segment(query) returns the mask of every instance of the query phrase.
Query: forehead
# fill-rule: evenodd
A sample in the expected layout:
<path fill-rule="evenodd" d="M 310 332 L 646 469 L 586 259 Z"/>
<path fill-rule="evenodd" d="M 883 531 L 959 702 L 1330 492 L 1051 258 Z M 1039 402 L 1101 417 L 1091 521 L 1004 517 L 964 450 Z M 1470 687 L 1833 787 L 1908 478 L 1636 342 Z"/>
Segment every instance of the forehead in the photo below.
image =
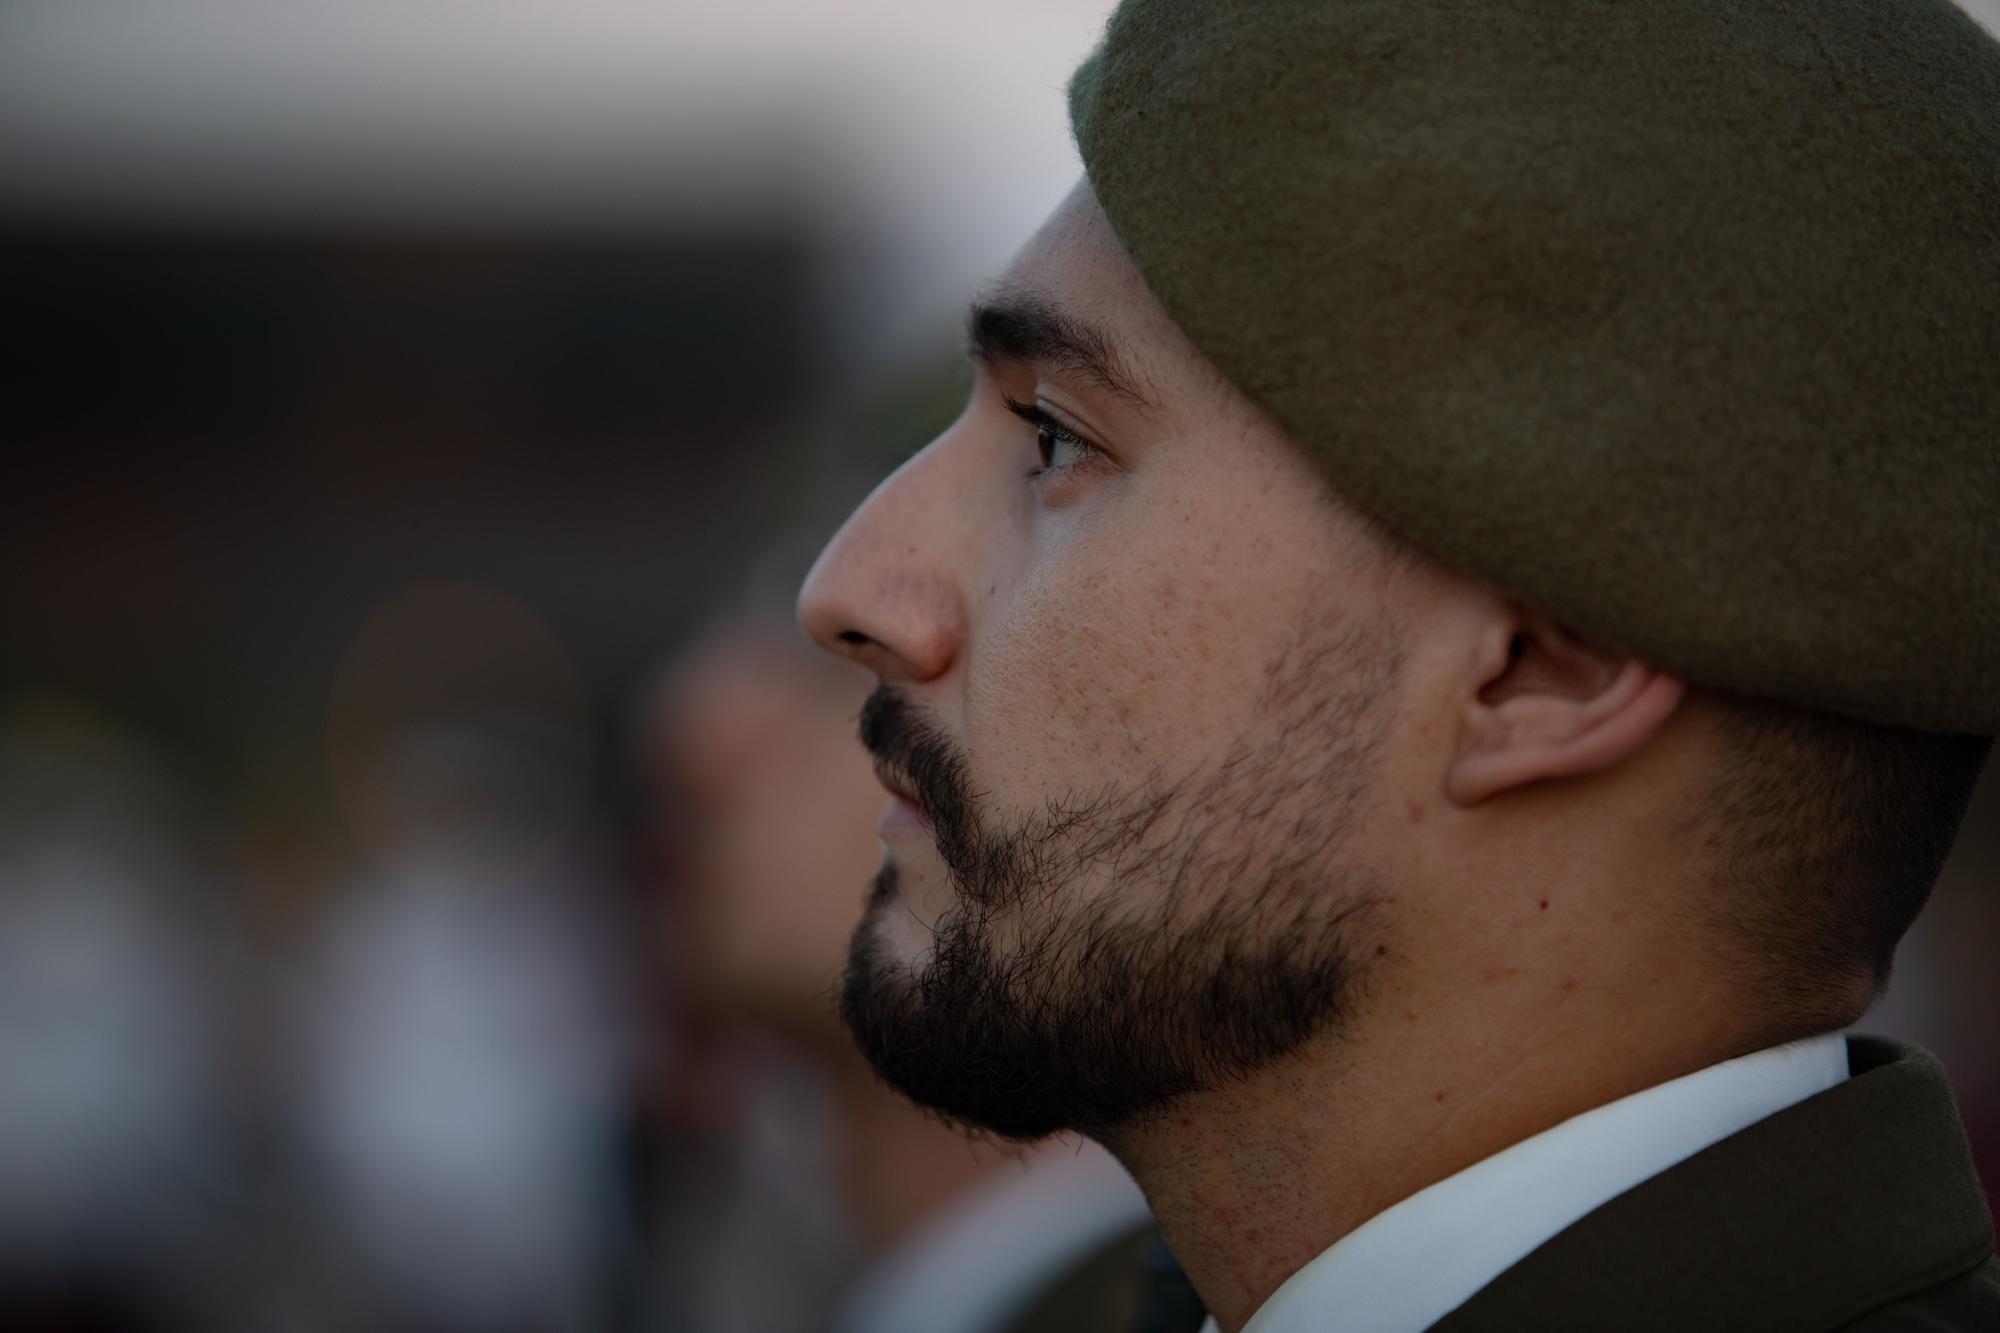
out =
<path fill-rule="evenodd" d="M 1120 361 L 1138 375 L 1145 395 L 1157 401 L 1186 394 L 1189 389 L 1232 398 L 1236 393 L 1185 337 L 1160 306 L 1122 246 L 1086 179 L 1080 180 L 1013 260 L 997 284 L 997 296 L 1037 298 L 1105 333 L 1113 341 Z"/>

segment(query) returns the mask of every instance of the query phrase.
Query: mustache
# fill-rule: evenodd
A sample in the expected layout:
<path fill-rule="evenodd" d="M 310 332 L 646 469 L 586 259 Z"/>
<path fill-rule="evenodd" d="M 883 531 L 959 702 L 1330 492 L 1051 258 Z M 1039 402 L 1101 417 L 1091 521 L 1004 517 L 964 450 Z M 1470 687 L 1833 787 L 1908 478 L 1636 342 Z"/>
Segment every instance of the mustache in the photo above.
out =
<path fill-rule="evenodd" d="M 967 879 L 975 870 L 980 837 L 968 764 L 963 754 L 938 724 L 905 694 L 883 684 L 872 691 L 860 710 L 858 729 L 860 743 L 888 775 L 910 792 L 930 823 L 938 849 L 947 866 Z"/>

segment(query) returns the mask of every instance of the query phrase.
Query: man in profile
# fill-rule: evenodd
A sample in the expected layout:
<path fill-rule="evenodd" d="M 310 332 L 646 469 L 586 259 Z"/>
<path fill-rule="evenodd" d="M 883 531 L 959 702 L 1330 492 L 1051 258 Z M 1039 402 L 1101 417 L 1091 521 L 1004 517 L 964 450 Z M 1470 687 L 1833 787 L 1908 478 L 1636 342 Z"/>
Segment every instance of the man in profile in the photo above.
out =
<path fill-rule="evenodd" d="M 879 826 L 886 856 L 852 945 L 842 1012 L 880 1075 L 940 1114 L 1018 1140 L 1075 1128 L 1126 1163 L 1219 1329 L 2000 1327 L 2000 1263 L 1942 1070 L 1915 1048 L 1841 1033 L 1867 1009 L 1940 867 L 2000 718 L 2000 48 L 1946 0 L 1646 4 L 1126 0 L 1070 94 L 1087 175 L 972 314 L 975 386 L 961 419 L 879 488 L 826 549 L 800 597 L 808 633 L 879 677 L 860 726 L 892 801 Z"/>

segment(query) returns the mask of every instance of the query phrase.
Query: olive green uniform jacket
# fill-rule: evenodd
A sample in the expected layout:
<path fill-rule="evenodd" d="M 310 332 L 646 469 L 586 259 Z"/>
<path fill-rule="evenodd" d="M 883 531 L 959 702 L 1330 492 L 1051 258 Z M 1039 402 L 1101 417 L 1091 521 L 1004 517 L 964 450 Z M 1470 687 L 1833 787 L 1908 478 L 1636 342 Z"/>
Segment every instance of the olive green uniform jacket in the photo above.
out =
<path fill-rule="evenodd" d="M 1519 1330 L 1613 1330 L 1622 1333 L 1747 1330 L 1756 1333 L 1928 1333 L 2000 1329 L 2000 1275 L 1991 1223 L 1947 1081 L 1937 1060 L 1916 1047 L 1879 1038 L 1849 1037 L 1850 1079 L 1730 1136 L 1593 1211 L 1533 1251 L 1432 1327 L 1435 1333 L 1514 1333 Z M 1182 1278 L 1183 1309 L 1132 1325 L 1149 1333 L 1195 1333 L 1203 1318 Z"/>
<path fill-rule="evenodd" d="M 1610 1201 L 1546 1242 L 1437 1324 L 1437 1333 L 1486 1333 L 1499 1330 L 1601 1329 L 1632 1333 L 1696 1330 L 1754 1330 L 1758 1333 L 1888 1333 L 1900 1330 L 2000 1330 L 2000 1262 L 1995 1261 L 1992 1225 L 1943 1070 L 1934 1058 L 1913 1046 L 1871 1037 L 1850 1037 L 1850 1079 L 1739 1132 Z"/>

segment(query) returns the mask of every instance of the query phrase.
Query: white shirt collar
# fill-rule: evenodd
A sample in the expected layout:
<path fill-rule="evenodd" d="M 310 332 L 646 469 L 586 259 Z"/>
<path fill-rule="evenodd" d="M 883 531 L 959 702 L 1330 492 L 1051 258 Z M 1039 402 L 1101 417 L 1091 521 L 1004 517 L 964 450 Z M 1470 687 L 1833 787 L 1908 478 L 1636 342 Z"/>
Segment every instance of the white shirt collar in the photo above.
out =
<path fill-rule="evenodd" d="M 1554 1235 L 1618 1195 L 1751 1124 L 1844 1081 L 1849 1072 L 1844 1037 L 1835 1033 L 1729 1060 L 1588 1111 L 1496 1154 L 1401 1201 L 1340 1240 L 1290 1277 L 1251 1318 L 1243 1333 L 1317 1333 L 1334 1326 L 1346 1333 L 1410 1333 L 1430 1326 Z M 1212 1318 L 1203 1333 L 1217 1333 Z"/>

